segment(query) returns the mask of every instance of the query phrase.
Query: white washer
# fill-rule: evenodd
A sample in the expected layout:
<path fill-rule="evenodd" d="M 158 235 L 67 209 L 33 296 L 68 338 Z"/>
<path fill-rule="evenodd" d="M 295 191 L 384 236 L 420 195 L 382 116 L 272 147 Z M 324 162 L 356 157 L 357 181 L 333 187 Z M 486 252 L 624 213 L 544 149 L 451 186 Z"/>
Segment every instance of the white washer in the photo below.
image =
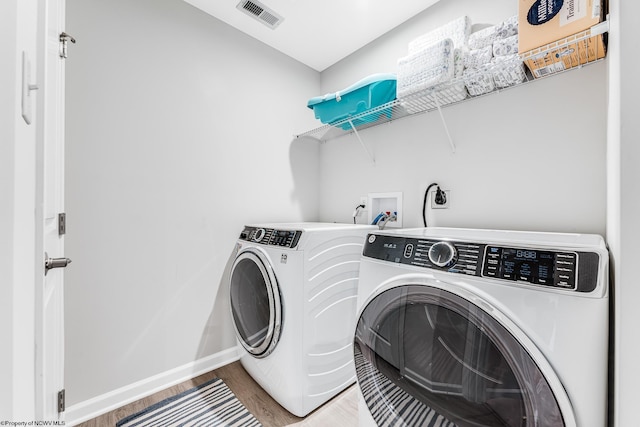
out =
<path fill-rule="evenodd" d="M 237 243 L 235 259 L 230 271 L 230 301 L 234 324 L 241 354 L 240 361 L 249 374 L 282 406 L 296 416 L 304 416 L 355 382 L 352 346 L 356 310 L 359 262 L 366 233 L 377 228 L 372 226 L 325 223 L 292 223 L 288 224 L 264 224 L 245 226 Z"/>
<path fill-rule="evenodd" d="M 601 427 L 607 424 L 608 341 L 608 254 L 603 238 L 595 235 L 433 228 L 372 232 L 367 239 L 361 260 L 357 323 L 354 341 L 355 360 L 360 394 L 360 425 L 437 426 L 560 426 Z"/>

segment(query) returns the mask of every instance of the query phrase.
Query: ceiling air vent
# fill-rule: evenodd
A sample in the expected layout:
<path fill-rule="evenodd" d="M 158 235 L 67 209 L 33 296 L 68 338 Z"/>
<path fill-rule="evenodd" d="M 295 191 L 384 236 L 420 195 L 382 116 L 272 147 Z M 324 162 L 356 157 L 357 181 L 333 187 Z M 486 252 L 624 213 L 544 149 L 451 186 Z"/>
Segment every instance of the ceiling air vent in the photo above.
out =
<path fill-rule="evenodd" d="M 243 0 L 237 5 L 237 9 L 256 19 L 273 30 L 285 19 L 260 2 L 249 0 Z"/>

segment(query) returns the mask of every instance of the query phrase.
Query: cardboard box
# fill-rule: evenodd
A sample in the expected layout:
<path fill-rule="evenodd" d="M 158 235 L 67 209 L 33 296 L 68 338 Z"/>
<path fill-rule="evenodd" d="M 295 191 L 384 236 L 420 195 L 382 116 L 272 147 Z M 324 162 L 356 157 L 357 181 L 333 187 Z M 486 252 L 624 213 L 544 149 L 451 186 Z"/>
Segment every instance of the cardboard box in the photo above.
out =
<path fill-rule="evenodd" d="M 519 52 L 525 52 L 584 31 L 601 22 L 603 14 L 602 0 L 519 0 L 518 12 L 519 34 Z"/>
<path fill-rule="evenodd" d="M 530 70 L 535 78 L 543 77 L 604 58 L 606 54 L 606 48 L 603 34 L 593 36 L 587 31 L 560 40 L 556 42 L 522 54 L 525 63 Z"/>

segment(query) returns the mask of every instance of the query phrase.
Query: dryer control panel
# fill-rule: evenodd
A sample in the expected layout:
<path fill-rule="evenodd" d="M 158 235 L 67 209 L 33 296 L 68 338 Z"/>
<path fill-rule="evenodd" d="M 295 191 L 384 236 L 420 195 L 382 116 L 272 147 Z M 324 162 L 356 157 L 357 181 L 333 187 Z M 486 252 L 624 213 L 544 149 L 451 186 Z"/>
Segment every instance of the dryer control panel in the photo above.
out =
<path fill-rule="evenodd" d="M 582 292 L 591 292 L 597 286 L 597 274 L 599 266 L 599 257 L 598 253 L 566 250 L 553 250 L 538 247 L 496 245 L 489 242 L 470 242 L 369 234 L 363 252 L 364 256 L 380 260 L 478 277 L 483 278 L 571 290 Z"/>
<path fill-rule="evenodd" d="M 485 245 L 474 243 L 451 241 L 444 241 L 404 237 L 369 234 L 364 249 L 364 256 L 399 263 L 412 265 L 420 267 L 444 270 L 453 273 L 457 273 L 475 276 L 479 276 L 481 272 L 482 260 Z"/>
<path fill-rule="evenodd" d="M 289 248 L 296 248 L 302 232 L 298 230 L 286 230 L 266 228 L 261 228 L 245 226 L 238 239 L 266 245 L 279 246 Z"/>
<path fill-rule="evenodd" d="M 526 282 L 569 289 L 576 289 L 576 273 L 578 256 L 577 252 L 560 252 L 544 250 L 539 250 L 532 248 L 519 248 L 495 246 L 486 246 L 482 275 L 488 277 L 493 277 L 501 279 Z"/>

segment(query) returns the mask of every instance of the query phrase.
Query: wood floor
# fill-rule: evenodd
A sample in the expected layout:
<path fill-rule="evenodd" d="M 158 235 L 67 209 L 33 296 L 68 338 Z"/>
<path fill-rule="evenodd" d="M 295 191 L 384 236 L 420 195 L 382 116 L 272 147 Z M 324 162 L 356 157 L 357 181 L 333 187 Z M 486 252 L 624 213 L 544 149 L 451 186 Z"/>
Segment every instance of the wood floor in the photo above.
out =
<path fill-rule="evenodd" d="M 118 420 L 142 410 L 148 406 L 217 377 L 221 378 L 251 413 L 266 427 L 298 426 L 303 427 L 358 427 L 358 410 L 356 385 L 353 385 L 304 418 L 297 417 L 289 413 L 276 402 L 248 375 L 239 362 L 235 362 L 213 371 L 167 389 L 122 407 L 79 425 L 79 427 L 99 427 L 114 426 Z"/>

